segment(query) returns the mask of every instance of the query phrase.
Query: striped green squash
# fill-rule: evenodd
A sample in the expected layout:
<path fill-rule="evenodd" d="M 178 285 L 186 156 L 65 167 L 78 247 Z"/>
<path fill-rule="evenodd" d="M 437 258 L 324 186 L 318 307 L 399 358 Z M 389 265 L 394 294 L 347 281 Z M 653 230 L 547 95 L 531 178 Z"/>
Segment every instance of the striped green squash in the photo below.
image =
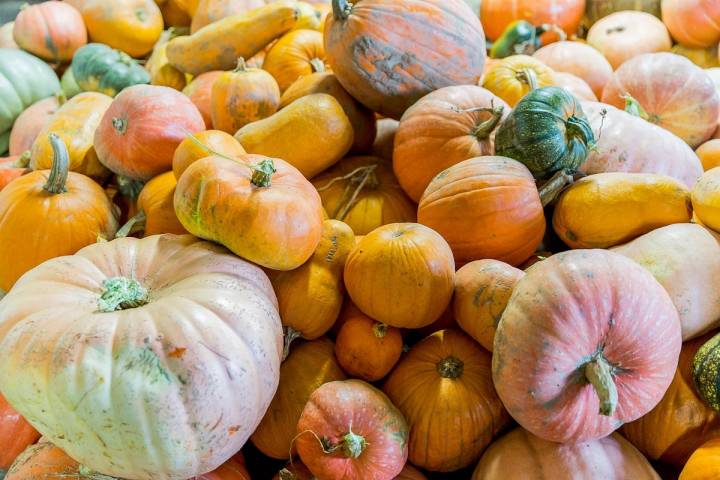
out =
<path fill-rule="evenodd" d="M 149 84 L 150 76 L 148 72 L 132 58 L 123 52 L 113 49 L 107 45 L 96 43 L 90 43 L 77 50 L 73 58 L 71 66 L 74 78 L 78 86 L 84 91 L 95 91 L 113 97 L 123 89 L 136 84 Z"/>
<path fill-rule="evenodd" d="M 695 385 L 697 391 L 705 402 L 716 411 L 720 411 L 720 334 L 717 334 L 705 343 L 696 353 L 693 362 L 693 378 Z"/>

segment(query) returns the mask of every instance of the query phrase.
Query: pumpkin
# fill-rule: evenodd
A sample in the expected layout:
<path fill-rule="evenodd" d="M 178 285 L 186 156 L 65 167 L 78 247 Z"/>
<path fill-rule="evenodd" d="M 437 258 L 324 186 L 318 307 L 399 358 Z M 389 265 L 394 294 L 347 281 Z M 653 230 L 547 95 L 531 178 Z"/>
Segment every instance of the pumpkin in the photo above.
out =
<path fill-rule="evenodd" d="M 182 91 L 193 102 L 200 112 L 204 120 L 207 129 L 212 129 L 212 121 L 211 112 L 212 108 L 211 97 L 212 87 L 223 71 L 211 71 L 200 74 L 192 79 Z"/>
<path fill-rule="evenodd" d="M 619 254 L 602 250 L 573 250 L 554 255 L 530 268 L 516 285 L 496 331 L 493 348 L 493 380 L 498 394 L 508 411 L 521 426 L 543 439 L 562 443 L 587 441 L 607 436 L 624 423 L 637 419 L 652 409 L 660 401 L 671 381 L 681 347 L 681 329 L 677 311 L 666 291 L 644 268 Z"/>
<path fill-rule="evenodd" d="M 60 449 L 44 438 L 38 444 L 30 445 L 19 454 L 4 478 L 11 480 L 32 480 L 40 478 L 64 478 L 68 476 L 80 477 L 97 475 L 96 473 L 79 464 Z"/>
<path fill-rule="evenodd" d="M 494 131 L 511 110 L 503 100 L 481 87 L 468 85 L 442 88 L 422 98 L 403 115 L 396 133 L 393 157 L 393 169 L 403 189 L 415 202 L 419 201 L 425 190 L 437 174 L 450 167 L 470 158 L 494 154 Z"/>
<path fill-rule="evenodd" d="M 445 170 L 434 178 L 421 198 L 418 210 L 418 222 L 428 226 L 442 235 L 451 247 L 457 264 L 462 265 L 481 258 L 492 258 L 518 266 L 533 253 L 542 240 L 545 230 L 545 221 L 542 204 L 532 174 L 522 163 L 503 157 L 477 157 L 459 163 Z"/>
<path fill-rule="evenodd" d="M 685 223 L 659 228 L 612 250 L 632 259 L 648 270 L 668 292 L 679 314 L 684 342 L 720 325 L 720 295 L 713 286 L 720 277 L 720 248 L 717 237 L 700 225 Z"/>
<path fill-rule="evenodd" d="M 236 133 L 241 128 L 250 123 L 269 117 L 277 111 L 280 101 L 280 91 L 277 83 L 271 74 L 264 70 L 247 67 L 244 59 L 240 58 L 234 71 L 222 73 L 213 84 L 211 92 L 211 116 L 213 128 L 232 134 Z"/>
<path fill-rule="evenodd" d="M 93 92 L 84 92 L 65 102 L 41 129 L 32 145 L 32 153 L 30 165 L 35 170 L 51 168 L 53 161 L 53 148 L 48 137 L 50 133 L 57 135 L 66 146 L 69 154 L 69 171 L 77 172 L 98 179 L 106 179 L 109 175 L 108 170 L 99 162 L 98 157 L 93 145 L 95 132 L 103 116 L 112 103 L 112 99 L 104 94 Z"/>
<path fill-rule="evenodd" d="M 61 86 L 61 93 L 67 98 L 71 98 L 78 94 L 82 92 L 74 77 L 74 75 L 71 67 L 66 69 L 61 78 L 60 84 Z"/>
<path fill-rule="evenodd" d="M 299 78 L 288 87 L 283 93 L 280 100 L 280 108 L 284 108 L 299 98 L 315 93 L 325 93 L 331 95 L 339 102 L 353 127 L 354 136 L 353 145 L 350 151 L 357 152 L 367 152 L 371 148 L 376 137 L 376 123 L 375 114 L 357 101 L 344 89 L 332 72 L 316 72 Z"/>
<path fill-rule="evenodd" d="M 409 461 L 420 467 L 431 471 L 446 472 L 453 471 L 473 464 L 494 437 L 508 425 L 510 420 L 494 389 L 491 378 L 491 356 L 466 335 L 456 330 L 449 329 L 436 332 L 418 343 L 402 358 L 385 383 L 383 389 L 407 419 L 410 428 L 409 451 Z"/>
<path fill-rule="evenodd" d="M 247 152 L 284 159 L 299 170 L 306 178 L 311 178 L 339 161 L 351 148 L 353 141 L 353 128 L 340 103 L 330 95 L 322 93 L 316 93 L 299 98 L 270 117 L 248 124 L 236 132 L 235 137 Z"/>
<path fill-rule="evenodd" d="M 505 263 L 490 259 L 472 261 L 456 271 L 453 304 L 454 317 L 459 327 L 487 350 L 492 352 L 495 333 L 501 317 L 507 305 L 516 283 L 524 276 L 524 272 Z"/>
<path fill-rule="evenodd" d="M 119 2 L 103 0 L 87 0 L 81 11 L 91 42 L 100 43 L 121 51 L 132 57 L 142 57 L 149 53 L 159 38 L 163 30 L 163 20 L 161 11 L 153 0 L 124 0 Z"/>
<path fill-rule="evenodd" d="M 218 468 L 206 474 L 195 477 L 198 480 L 251 480 L 249 472 L 247 470 L 242 452 L 238 452 Z"/>
<path fill-rule="evenodd" d="M 43 128 L 65 100 L 61 95 L 44 98 L 36 102 L 23 111 L 17 118 L 14 123 L 9 138 L 9 155 L 20 155 L 31 148 L 35 139 Z"/>
<path fill-rule="evenodd" d="M 696 353 L 693 362 L 693 375 L 694 383 L 698 392 L 705 402 L 715 411 L 720 411 L 720 396 L 718 393 L 718 344 L 720 341 L 720 335 L 716 335 L 706 342 Z"/>
<path fill-rule="evenodd" d="M 554 209 L 553 220 L 554 231 L 570 248 L 606 248 L 622 244 L 658 228 L 676 223 L 689 223 L 692 218 L 692 208 L 689 189 L 680 181 L 665 175 L 642 173 L 611 172 L 592 175 L 580 179 L 561 194 Z"/>
<path fill-rule="evenodd" d="M 155 176 L 171 169 L 174 151 L 188 133 L 204 130 L 204 122 L 198 110 L 188 98 L 179 92 L 168 87 L 144 85 L 134 85 L 123 90 L 114 100 L 103 116 L 95 132 L 94 144 L 100 162 L 113 172 L 136 180 L 146 181 Z"/>
<path fill-rule="evenodd" d="M 527 93 L 540 87 L 546 87 L 554 84 L 554 72 L 542 62 L 532 57 L 525 55 L 513 55 L 502 60 L 489 70 L 485 76 L 482 83 L 483 87 L 499 97 L 512 107 L 515 107 L 518 103 Z"/>
<path fill-rule="evenodd" d="M 692 61 L 696 65 L 704 69 L 715 68 L 720 67 L 720 60 L 718 57 L 718 49 L 717 45 L 710 48 L 692 48 L 677 44 L 671 50 L 671 52 L 685 57 Z"/>
<path fill-rule="evenodd" d="M 671 49 L 672 41 L 665 25 L 656 17 L 648 13 L 637 11 L 620 11 L 601 19 L 592 26 L 587 35 L 587 43 L 602 53 L 609 62 L 613 69 L 617 69 L 625 62 L 630 59 L 646 53 L 666 52 Z"/>
<path fill-rule="evenodd" d="M 720 140 L 716 139 L 712 139 L 704 143 L 699 147 L 695 151 L 701 162 L 704 170 L 707 171 L 716 167 L 720 166 Z"/>
<path fill-rule="evenodd" d="M 263 69 L 270 73 L 276 79 L 282 93 L 294 82 L 299 78 L 315 72 L 323 72 L 325 68 L 325 55 L 322 33 L 312 30 L 301 29 L 290 32 L 281 37 L 268 51 L 263 63 Z"/>
<path fill-rule="evenodd" d="M 365 235 L 383 225 L 393 223 L 414 222 L 416 218 L 416 207 L 407 197 L 400 187 L 389 165 L 382 159 L 375 157 L 348 157 L 312 180 L 319 193 L 325 209 L 330 217 L 347 223 L 357 235 Z"/>
<path fill-rule="evenodd" d="M 60 85 L 57 77 L 51 68 L 43 61 L 21 50 L 2 48 L 0 52 L 0 100 L 3 106 L 0 112 L 0 136 L 7 135 L 4 141 L 9 142 L 10 129 L 18 116 L 27 108 L 39 100 L 52 96 L 60 92 Z M 6 152 L 8 143 L 0 147 L 0 153 Z"/>
<path fill-rule="evenodd" d="M 401 472 L 394 480 L 427 480 L 427 478 L 418 470 L 407 462 L 405 466 Z"/>
<path fill-rule="evenodd" d="M 246 152 L 238 142 L 230 135 L 224 132 L 217 130 L 208 130 L 195 133 L 186 137 L 178 146 L 173 154 L 172 167 L 175 178 L 179 180 L 184 172 L 192 163 L 203 158 L 210 156 L 215 152 L 231 157 L 238 157 L 243 156 Z"/>
<path fill-rule="evenodd" d="M 562 38 L 566 37 L 565 32 L 555 25 L 543 24 L 536 27 L 532 24 L 524 20 L 516 20 L 509 24 L 501 36 L 493 42 L 489 53 L 491 58 L 498 59 L 504 58 L 516 54 L 521 54 L 532 55 L 536 50 L 540 48 L 543 34 L 551 30 L 556 32 Z"/>
<path fill-rule="evenodd" d="M 507 478 L 521 478 L 529 480 L 591 480 L 600 478 L 608 480 L 621 480 L 630 478 L 640 480 L 657 480 L 661 478 L 641 453 L 626 440 L 616 433 L 604 438 L 583 443 L 561 444 L 546 441 L 519 427 L 491 445 L 483 455 L 472 476 L 472 480 L 497 480 Z"/>
<path fill-rule="evenodd" d="M 665 24 L 674 38 L 681 44 L 690 47 L 702 48 L 716 46 L 720 38 L 720 24 L 718 20 L 720 16 L 720 3 L 715 1 L 693 0 L 662 0 L 662 17 Z"/>
<path fill-rule="evenodd" d="M 167 53 L 170 63 L 184 73 L 195 75 L 213 70 L 230 70 L 235 67 L 238 57 L 249 59 L 262 50 L 274 40 L 292 29 L 304 19 L 299 2 L 283 0 L 259 7 L 246 12 L 224 18 L 196 31 L 192 35 L 176 37 L 168 43 Z"/>
<path fill-rule="evenodd" d="M 534 53 L 533 57 L 541 61 L 556 72 L 570 73 L 585 81 L 589 85 L 596 96 L 601 96 L 604 87 L 613 75 L 613 68 L 602 53 L 588 45 L 577 41 L 560 41 L 543 47 Z M 558 82 L 550 82 L 556 84 Z"/>
<path fill-rule="evenodd" d="M 80 12 L 70 5 L 56 0 L 53 0 L 28 6 L 20 11 L 15 19 L 13 31 L 13 38 L 19 47 L 45 60 L 56 63 L 69 62 L 76 50 L 87 43 L 87 32 Z"/>
<path fill-rule="evenodd" d="M 161 0 L 156 0 L 156 2 L 160 8 L 161 13 L 164 20 L 164 24 L 168 27 L 188 27 L 191 22 L 191 18 L 181 5 L 175 0 L 169 0 L 165 1 Z"/>
<path fill-rule="evenodd" d="M 398 120 L 406 109 L 423 96 L 439 88 L 454 85 L 477 84 L 482 74 L 485 60 L 485 39 L 480 21 L 463 0 L 411 0 L 400 3 L 381 0 L 362 0 L 351 4 L 346 0 L 332 0 L 333 12 L 326 21 L 325 36 L 325 50 L 328 62 L 343 87 L 354 97 L 373 111 Z M 395 33 L 388 36 L 388 30 Z"/>
<path fill-rule="evenodd" d="M 273 477 L 273 480 L 316 480 L 316 478 L 301 461 L 295 459 L 289 463 L 283 468 Z"/>
<path fill-rule="evenodd" d="M 595 136 L 578 101 L 563 89 L 556 87 L 546 87 L 532 91 L 524 97 L 510 114 L 501 124 L 496 135 L 496 154 L 515 159 L 525 164 L 536 178 L 547 178 L 557 172 L 574 172 L 583 164 L 595 143 Z"/>
<path fill-rule="evenodd" d="M 681 468 L 685 465 L 692 453 L 705 442 L 711 439 L 720 437 L 720 416 L 701 399 L 695 389 L 692 376 L 692 368 L 693 358 L 700 347 L 708 341 L 714 334 L 712 333 L 683 343 L 679 363 L 672 382 L 661 400 L 654 409 L 639 419 L 622 427 L 622 434 L 651 460 L 657 460 Z"/>
<path fill-rule="evenodd" d="M 74 78 L 81 90 L 88 91 L 96 91 L 114 97 L 122 90 L 133 85 L 149 83 L 151 79 L 149 73 L 126 54 L 102 44 L 93 43 L 80 48 L 75 54 L 71 67 Z"/>
<path fill-rule="evenodd" d="M 602 102 L 622 109 L 629 102 L 628 108 L 645 119 L 670 131 L 684 140 L 692 147 L 697 147 L 712 136 L 717 126 L 720 109 L 720 96 L 710 76 L 687 59 L 678 55 L 667 53 L 657 53 L 638 56 L 624 63 L 616 72 L 605 88 L 602 97 Z"/>
<path fill-rule="evenodd" d="M 122 238 L 89 246 L 72 256 L 51 260 L 24 276 L 0 304 L 0 342 L 2 346 L 0 384 L 4 396 L 47 438 L 91 470 L 145 480 L 153 478 L 186 479 L 214 469 L 239 450 L 256 427 L 271 400 L 277 386 L 282 344 L 280 321 L 271 284 L 260 268 L 233 256 L 223 248 L 188 236 L 156 235 L 144 239 Z M 151 453 L 143 440 L 148 432 L 166 432 L 154 440 Z M 69 313 L 63 317 L 48 315 L 48 311 Z M 95 387 L 102 384 L 114 386 L 111 391 Z M 177 416 L 178 411 L 193 412 L 192 416 Z"/>
<path fill-rule="evenodd" d="M 313 254 L 321 239 L 323 218 L 321 201 L 315 190 L 299 171 L 283 160 L 264 157 L 260 155 L 245 155 L 241 162 L 215 157 L 202 159 L 191 164 L 182 175 L 176 188 L 174 203 L 176 213 L 183 227 L 198 237 L 213 240 L 226 246 L 235 254 L 265 267 L 276 270 L 293 270 L 307 261 Z"/>
<path fill-rule="evenodd" d="M 139 211 L 143 212 L 144 224 L 144 236 L 166 233 L 183 234 L 187 232 L 180 223 L 175 213 L 173 203 L 175 189 L 177 182 L 173 172 L 169 171 L 159 175 L 150 180 L 143 188 L 137 200 L 137 207 Z"/>
<path fill-rule="evenodd" d="M 289 459 L 295 450 L 294 440 L 297 433 L 297 424 L 306 403 L 313 392 L 322 385 L 329 382 L 346 379 L 346 375 L 340 367 L 333 353 L 334 343 L 325 337 L 321 337 L 309 342 L 295 342 L 289 356 L 282 363 L 280 369 L 280 383 L 271 404 L 251 438 L 254 445 L 265 455 L 278 459 Z"/>
<path fill-rule="evenodd" d="M 0 455 L 0 475 L 4 476 L 14 461 L 27 447 L 36 442 L 40 435 L 27 421 L 10 406 L 2 395 L 0 395 L 0 437 L 2 437 L 4 446 L 2 455 Z"/>
<path fill-rule="evenodd" d="M 720 439 L 712 439 L 705 443 L 696 450 L 689 459 L 679 476 L 679 480 L 711 480 L 717 476 L 717 466 L 720 459 Z"/>
<path fill-rule="evenodd" d="M 334 324 L 342 306 L 345 291 L 342 281 L 343 269 L 349 254 L 356 244 L 352 230 L 345 224 L 336 220 L 324 220 L 322 227 L 322 237 L 311 258 L 299 268 L 284 272 L 268 272 L 278 299 L 280 315 L 285 329 L 284 356 L 288 355 L 290 343 L 298 337 L 313 340 L 325 334 Z"/>
<path fill-rule="evenodd" d="M 720 169 L 714 168 L 704 173 L 692 190 L 692 205 L 696 216 L 703 224 L 716 231 L 720 231 L 720 195 L 718 195 L 718 185 L 720 182 Z"/>
<path fill-rule="evenodd" d="M 31 171 L 28 168 L 30 157 L 30 151 L 25 151 L 21 156 L 0 157 L 0 190 L 4 189 L 11 182 L 17 178 Z"/>
<path fill-rule="evenodd" d="M 585 19 L 590 27 L 599 20 L 615 12 L 632 10 L 637 11 L 643 11 L 651 14 L 659 18 L 661 17 L 661 7 L 660 9 L 661 0 L 586 0 L 586 11 Z"/>
<path fill-rule="evenodd" d="M 455 264 L 450 246 L 437 232 L 423 225 L 412 223 L 397 223 L 382 226 L 365 235 L 348 257 L 344 272 L 345 285 L 352 300 L 362 312 L 377 321 L 400 328 L 420 328 L 430 324 L 439 318 L 450 302 L 453 290 Z"/>
<path fill-rule="evenodd" d="M 9 22 L 0 26 L 0 48 L 13 48 L 17 49 L 20 48 L 15 42 L 13 36 L 14 22 Z"/>
<path fill-rule="evenodd" d="M 548 24 L 555 25 L 563 29 L 569 36 L 576 33 L 580 24 L 585 6 L 585 0 L 483 0 L 481 4 L 480 17 L 487 36 L 491 39 L 498 39 L 510 23 L 520 19 L 526 20 L 534 25 Z"/>
<path fill-rule="evenodd" d="M 578 100 L 585 101 L 598 101 L 596 96 L 588 84 L 580 78 L 572 74 L 560 72 L 556 72 L 554 75 L 554 84 L 557 86 L 565 89 Z"/>
<path fill-rule="evenodd" d="M 0 289 L 8 291 L 24 273 L 48 259 L 63 255 L 73 254 L 84 246 L 94 243 L 100 235 L 111 239 L 118 227 L 116 216 L 111 203 L 102 188 L 89 178 L 74 172 L 69 172 L 69 157 L 67 149 L 61 139 L 52 133 L 50 139 L 54 153 L 51 171 L 39 170 L 17 178 L 0 192 L 0 257 L 3 267 L 0 273 Z M 27 232 L 35 232 L 32 236 Z"/>
<path fill-rule="evenodd" d="M 168 41 L 177 35 L 175 28 L 170 28 L 162 33 L 153 48 L 152 54 L 148 59 L 145 65 L 150 74 L 150 83 L 153 85 L 166 86 L 177 90 L 181 90 L 185 87 L 187 82 L 186 75 L 169 64 L 166 53 Z"/>
<path fill-rule="evenodd" d="M 403 342 L 400 330 L 375 321 L 366 315 L 360 314 L 346 319 L 337 336 L 335 348 L 335 354 L 340 365 L 351 377 L 373 382 L 379 380 L 387 375 L 399 360 L 403 349 Z"/>
<path fill-rule="evenodd" d="M 582 102 L 582 108 L 587 114 L 588 119 L 597 140 L 596 147 L 590 151 L 588 158 L 580 167 L 581 173 L 592 174 L 607 172 L 630 172 L 664 174 L 677 179 L 691 188 L 702 174 L 703 170 L 698 158 L 686 143 L 666 130 L 617 108 L 605 104 L 593 102 Z"/>
<path fill-rule="evenodd" d="M 392 161 L 393 157 L 394 140 L 399 124 L 397 120 L 386 118 L 377 120 L 377 133 L 371 149 L 371 155 L 387 160 Z"/>
<path fill-rule="evenodd" d="M 192 16 L 191 33 L 194 33 L 205 26 L 229 16 L 234 15 L 241 14 L 258 7 L 265 6 L 266 0 L 200 0 L 194 15 Z"/>
<path fill-rule="evenodd" d="M 316 477 L 332 480 L 351 478 L 374 480 L 392 479 L 402 471 L 408 454 L 408 425 L 400 412 L 383 393 L 372 386 L 359 380 L 326 382 L 311 394 L 298 422 L 296 444 L 301 460 Z"/>

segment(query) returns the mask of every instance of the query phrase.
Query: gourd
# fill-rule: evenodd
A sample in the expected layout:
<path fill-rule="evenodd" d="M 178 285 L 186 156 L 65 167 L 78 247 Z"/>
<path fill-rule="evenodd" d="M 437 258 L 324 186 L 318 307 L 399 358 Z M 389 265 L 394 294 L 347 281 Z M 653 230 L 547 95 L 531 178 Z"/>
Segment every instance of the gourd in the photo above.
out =
<path fill-rule="evenodd" d="M 166 233 L 183 234 L 187 232 L 178 220 L 174 210 L 174 194 L 177 182 L 173 172 L 166 172 L 155 177 L 145 184 L 138 197 L 137 204 L 138 211 L 142 213 L 144 236 L 147 236 Z"/>
<path fill-rule="evenodd" d="M 125 53 L 111 48 L 105 44 L 91 43 L 79 49 L 74 56 L 71 66 L 74 78 L 80 88 L 84 91 L 93 91 L 103 93 L 114 98 L 121 90 L 136 84 L 146 84 L 150 82 L 150 74 Z"/>
<path fill-rule="evenodd" d="M 244 13 L 255 8 L 263 6 L 267 3 L 265 0 L 199 0 L 197 8 L 192 16 L 191 33 L 194 33 L 200 29 L 210 24 L 229 16 Z"/>
<path fill-rule="evenodd" d="M 689 459 L 679 476 L 679 480 L 705 480 L 710 479 L 717 473 L 717 464 L 720 459 L 720 439 L 714 439 L 705 443 L 696 450 Z"/>
<path fill-rule="evenodd" d="M 180 30 L 172 27 L 163 32 L 153 48 L 152 53 L 145 64 L 145 68 L 150 74 L 150 82 L 152 85 L 165 86 L 181 91 L 186 86 L 187 80 L 186 75 L 178 70 L 169 63 L 166 52 L 168 42 L 173 38 L 179 34 Z"/>
<path fill-rule="evenodd" d="M 175 178 L 179 180 L 186 169 L 193 163 L 198 160 L 211 156 L 216 152 L 231 158 L 238 158 L 242 156 L 246 153 L 240 144 L 230 135 L 224 132 L 217 130 L 205 130 L 188 135 L 178 146 L 173 154 L 172 167 Z"/>
<path fill-rule="evenodd" d="M 212 129 L 212 124 L 211 112 L 212 108 L 211 97 L 212 87 L 214 83 L 223 72 L 221 71 L 210 71 L 198 75 L 193 78 L 182 91 L 195 105 L 201 113 L 207 129 Z"/>
<path fill-rule="evenodd" d="M 375 321 L 362 313 L 346 318 L 338 333 L 335 348 L 335 354 L 343 370 L 353 377 L 372 382 L 380 380 L 390 372 L 400 358 L 403 348 L 403 342 L 400 330 Z"/>
<path fill-rule="evenodd" d="M 36 102 L 23 111 L 16 119 L 9 137 L 9 153 L 11 156 L 20 155 L 31 148 L 36 137 L 65 100 L 61 93 L 60 95 L 48 97 Z"/>
<path fill-rule="evenodd" d="M 692 207 L 696 216 L 702 223 L 715 231 L 720 231 L 720 195 L 718 195 L 718 186 L 720 182 L 720 169 L 714 168 L 704 173 L 695 185 L 692 191 Z"/>
<path fill-rule="evenodd" d="M 718 345 L 720 342 L 720 334 L 716 334 L 699 348 L 693 359 L 692 374 L 695 387 L 699 395 L 709 407 L 716 411 L 720 411 L 720 392 L 718 389 L 719 380 L 718 367 Z"/>
<path fill-rule="evenodd" d="M 266 54 L 263 64 L 263 69 L 271 74 L 276 80 L 281 92 L 287 90 L 297 79 L 315 72 L 325 72 L 325 54 L 322 33 L 314 30 L 301 29 L 289 32 L 276 41 Z"/>
<path fill-rule="evenodd" d="M 482 81 L 482 86 L 499 97 L 511 107 L 515 107 L 522 98 L 529 92 L 538 88 L 554 85 L 554 74 L 551 68 L 535 58 L 525 55 L 514 55 L 503 59 L 489 69 Z"/>
<path fill-rule="evenodd" d="M 160 10 L 153 0 L 125 0 L 118 2 L 103 0 L 87 0 L 83 5 L 81 11 L 91 41 L 106 45 L 111 48 L 119 50 L 132 57 L 142 57 L 149 53 L 159 38 L 163 30 L 163 18 Z"/>
<path fill-rule="evenodd" d="M 56 0 L 52 0 L 22 8 L 15 19 L 13 30 L 13 38 L 19 47 L 49 62 L 59 63 L 70 62 L 76 50 L 87 43 L 87 33 L 83 19 L 78 10 L 67 4 Z"/>

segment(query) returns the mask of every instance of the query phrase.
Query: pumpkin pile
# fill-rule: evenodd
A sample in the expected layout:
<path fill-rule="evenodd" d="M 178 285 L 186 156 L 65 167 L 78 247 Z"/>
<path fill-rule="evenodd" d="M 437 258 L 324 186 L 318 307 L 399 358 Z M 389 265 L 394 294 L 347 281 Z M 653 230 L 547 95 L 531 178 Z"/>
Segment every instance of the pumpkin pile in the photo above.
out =
<path fill-rule="evenodd" d="M 720 476 L 720 2 L 708 0 L 482 0 L 181 0 L 52 0 L 21 8 L 14 21 L 0 27 L 0 254 L 0 479 L 29 480 L 72 478 L 146 480 L 351 480 L 450 479 L 713 480 Z"/>

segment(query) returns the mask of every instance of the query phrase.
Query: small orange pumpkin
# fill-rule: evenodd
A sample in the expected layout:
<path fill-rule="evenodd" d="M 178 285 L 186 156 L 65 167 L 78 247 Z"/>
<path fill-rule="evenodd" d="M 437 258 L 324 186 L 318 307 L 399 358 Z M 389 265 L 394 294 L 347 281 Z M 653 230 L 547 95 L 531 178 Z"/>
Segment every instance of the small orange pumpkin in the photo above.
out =
<path fill-rule="evenodd" d="M 138 198 L 137 203 L 138 210 L 143 212 L 145 220 L 144 232 L 144 236 L 167 233 L 182 234 L 188 233 L 180 223 L 175 213 L 173 204 L 174 194 L 177 182 L 172 170 L 157 176 L 150 180 L 143 188 Z"/>
<path fill-rule="evenodd" d="M 341 328 L 336 339 L 335 354 L 341 367 L 354 378 L 358 378 L 371 382 L 379 380 L 387 375 L 400 358 L 403 346 L 402 336 L 399 329 L 375 321 L 361 313 L 347 318 Z"/>
<path fill-rule="evenodd" d="M 201 74 L 193 78 L 182 91 L 193 102 L 200 112 L 205 123 L 206 128 L 212 128 L 211 105 L 211 97 L 212 87 L 215 82 L 223 72 L 221 71 L 210 71 Z"/>
<path fill-rule="evenodd" d="M 695 152 L 700 159 L 704 170 L 706 171 L 716 167 L 720 166 L 720 139 L 712 139 L 702 144 Z M 12 155 L 12 148 L 11 153 Z"/>
<path fill-rule="evenodd" d="M 720 463 L 720 438 L 715 438 L 705 443 L 692 454 L 679 476 L 679 480 L 713 480 L 718 478 L 718 466 Z"/>
<path fill-rule="evenodd" d="M 267 53 L 263 65 L 263 69 L 270 73 L 276 79 L 282 93 L 294 82 L 299 78 L 315 72 L 323 72 L 325 68 L 325 53 L 322 33 L 314 30 L 306 30 L 302 29 L 289 32 L 278 40 Z"/>
<path fill-rule="evenodd" d="M 207 130 L 192 134 L 192 136 L 188 136 L 179 144 L 174 153 L 172 164 L 173 172 L 176 179 L 180 179 L 183 172 L 194 162 L 201 159 L 212 155 L 217 152 L 229 157 L 240 157 L 246 153 L 240 144 L 229 134 L 219 130 Z"/>
<path fill-rule="evenodd" d="M 55 0 L 45 2 L 23 8 L 16 17 L 13 30 L 13 38 L 19 47 L 47 61 L 58 63 L 67 62 L 71 60 L 76 50 L 87 43 L 87 32 L 81 14 L 77 9 L 66 3 Z"/>

